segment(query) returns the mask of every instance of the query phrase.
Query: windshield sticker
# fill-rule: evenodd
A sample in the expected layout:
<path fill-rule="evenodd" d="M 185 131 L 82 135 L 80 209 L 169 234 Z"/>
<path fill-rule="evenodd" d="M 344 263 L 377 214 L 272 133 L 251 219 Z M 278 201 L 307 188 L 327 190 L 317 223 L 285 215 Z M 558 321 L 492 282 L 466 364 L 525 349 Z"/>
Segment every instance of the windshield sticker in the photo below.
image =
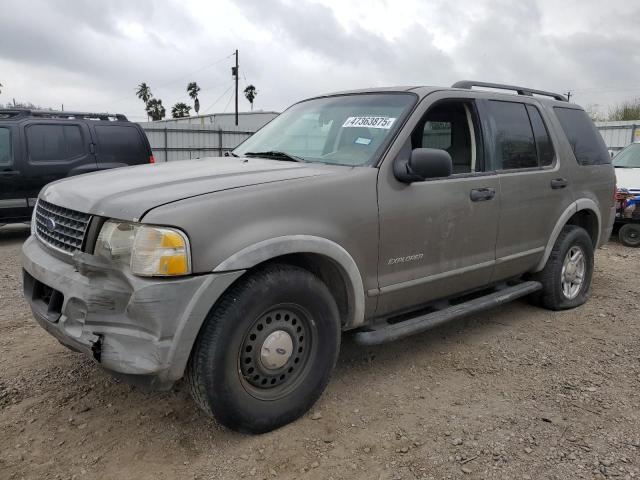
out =
<path fill-rule="evenodd" d="M 360 117 L 351 117 L 347 118 L 342 127 L 347 128 L 363 127 L 383 129 L 390 129 L 396 119 L 396 118 L 373 116 L 362 116 Z"/>
<path fill-rule="evenodd" d="M 368 138 L 358 137 L 355 141 L 354 143 L 357 144 L 364 145 L 368 145 L 371 143 L 372 139 Z"/>

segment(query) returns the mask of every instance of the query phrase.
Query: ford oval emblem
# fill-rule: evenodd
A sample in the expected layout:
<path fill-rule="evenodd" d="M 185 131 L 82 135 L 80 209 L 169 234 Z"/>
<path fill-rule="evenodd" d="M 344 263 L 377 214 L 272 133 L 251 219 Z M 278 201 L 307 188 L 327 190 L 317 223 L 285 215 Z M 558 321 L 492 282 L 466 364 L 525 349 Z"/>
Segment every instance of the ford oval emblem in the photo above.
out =
<path fill-rule="evenodd" d="M 47 219 L 46 217 L 45 225 L 48 231 L 50 232 L 54 232 L 56 228 L 57 225 L 54 219 L 50 217 L 48 217 Z"/>

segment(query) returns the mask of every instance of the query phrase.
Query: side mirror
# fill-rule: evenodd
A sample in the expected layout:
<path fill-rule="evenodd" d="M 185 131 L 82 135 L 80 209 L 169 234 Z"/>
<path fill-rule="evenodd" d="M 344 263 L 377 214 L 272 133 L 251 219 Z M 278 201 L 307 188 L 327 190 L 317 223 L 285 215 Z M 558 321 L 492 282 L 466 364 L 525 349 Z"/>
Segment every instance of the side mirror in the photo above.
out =
<path fill-rule="evenodd" d="M 447 177 L 452 174 L 452 160 L 450 154 L 444 150 L 428 148 L 419 148 L 412 150 L 408 159 L 397 159 L 394 165 L 394 173 L 397 179 L 403 182 L 408 183 L 419 181 L 423 181 L 430 178 L 438 178 Z"/>

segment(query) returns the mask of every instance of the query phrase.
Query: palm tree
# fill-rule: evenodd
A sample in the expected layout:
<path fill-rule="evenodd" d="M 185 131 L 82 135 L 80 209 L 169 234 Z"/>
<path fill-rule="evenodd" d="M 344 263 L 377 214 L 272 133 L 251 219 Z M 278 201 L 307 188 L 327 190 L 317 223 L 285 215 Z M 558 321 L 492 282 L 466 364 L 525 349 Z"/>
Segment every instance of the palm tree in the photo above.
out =
<path fill-rule="evenodd" d="M 1 90 L 3 86 L 0 82 L 0 94 L 2 90 Z"/>
<path fill-rule="evenodd" d="M 178 102 L 173 106 L 171 111 L 173 119 L 174 118 L 181 118 L 188 117 L 190 113 L 191 107 L 187 105 L 188 104 L 182 102 Z"/>
<path fill-rule="evenodd" d="M 194 109 L 196 113 L 197 114 L 198 114 L 200 105 L 199 103 L 198 94 L 201 89 L 197 84 L 196 82 L 190 82 L 187 87 L 187 91 L 190 98 L 194 99 Z"/>
<path fill-rule="evenodd" d="M 164 118 L 166 113 L 165 109 L 162 104 L 162 100 L 153 98 L 150 98 L 146 105 L 146 112 L 149 117 L 154 121 L 160 120 Z"/>
<path fill-rule="evenodd" d="M 253 110 L 253 104 L 254 100 L 258 93 L 254 85 L 248 85 L 244 90 L 244 94 L 247 100 L 250 102 L 251 106 L 251 110 Z"/>
<path fill-rule="evenodd" d="M 148 107 L 148 104 L 150 100 L 153 96 L 151 92 L 150 87 L 144 82 L 143 82 L 138 85 L 138 88 L 136 92 L 137 97 L 143 101 L 145 105 L 145 107 Z M 148 121 L 149 119 L 149 114 L 148 116 Z"/>

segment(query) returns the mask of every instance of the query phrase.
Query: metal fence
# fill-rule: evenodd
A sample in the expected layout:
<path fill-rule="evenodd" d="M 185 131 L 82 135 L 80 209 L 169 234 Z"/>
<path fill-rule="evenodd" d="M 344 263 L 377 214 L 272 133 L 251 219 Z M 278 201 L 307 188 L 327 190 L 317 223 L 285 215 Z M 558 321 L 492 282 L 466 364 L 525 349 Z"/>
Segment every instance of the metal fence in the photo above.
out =
<path fill-rule="evenodd" d="M 636 142 L 640 142 L 640 120 L 635 121 L 601 122 L 596 122 L 596 125 L 606 144 L 610 152 L 614 153 L 622 149 L 631 143 Z"/>
<path fill-rule="evenodd" d="M 208 126 L 195 125 L 175 126 L 161 126 L 155 123 L 140 123 L 147 135 L 156 161 L 161 162 L 199 158 L 210 156 L 222 156 L 226 152 L 232 150 L 255 132 L 243 130 L 225 130 Z"/>

